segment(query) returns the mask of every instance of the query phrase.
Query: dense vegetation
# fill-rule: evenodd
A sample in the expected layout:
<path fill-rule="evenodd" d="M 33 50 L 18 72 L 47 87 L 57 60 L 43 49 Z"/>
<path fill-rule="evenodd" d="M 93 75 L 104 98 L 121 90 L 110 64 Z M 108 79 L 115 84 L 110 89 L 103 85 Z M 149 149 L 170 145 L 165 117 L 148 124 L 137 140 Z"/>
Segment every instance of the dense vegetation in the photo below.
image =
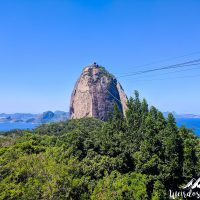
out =
<path fill-rule="evenodd" d="M 11 133 L 1 137 L 0 142 L 0 199 L 18 199 L 23 200 L 48 199 L 99 200 L 140 200 L 149 199 L 156 200 L 169 199 L 168 193 L 169 189 L 178 189 L 181 185 L 186 183 L 192 178 L 196 178 L 200 176 L 200 140 L 189 130 L 183 127 L 177 128 L 173 115 L 170 113 L 167 119 L 154 107 L 148 108 L 146 100 L 140 101 L 138 92 L 135 92 L 135 97 L 128 100 L 128 109 L 125 117 L 119 112 L 116 105 L 111 118 L 108 122 L 102 122 L 92 118 L 77 120 L 70 120 L 66 122 L 43 125 L 31 132 L 25 131 L 21 132 Z"/>

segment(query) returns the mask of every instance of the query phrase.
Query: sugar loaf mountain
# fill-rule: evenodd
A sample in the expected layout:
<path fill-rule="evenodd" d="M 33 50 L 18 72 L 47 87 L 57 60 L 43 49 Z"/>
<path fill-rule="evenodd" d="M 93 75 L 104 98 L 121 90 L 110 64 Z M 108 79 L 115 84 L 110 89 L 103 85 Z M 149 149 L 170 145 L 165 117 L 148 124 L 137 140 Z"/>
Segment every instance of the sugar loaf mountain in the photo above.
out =
<path fill-rule="evenodd" d="M 71 99 L 70 110 L 70 119 L 76 119 L 88 117 L 93 117 L 105 121 L 108 119 L 110 113 L 113 112 L 114 106 L 116 104 L 121 112 L 125 115 L 127 97 L 121 85 L 113 75 L 108 72 L 105 68 L 95 63 L 86 67 L 85 67 L 83 71 L 75 85 L 75 87 L 72 93 Z"/>

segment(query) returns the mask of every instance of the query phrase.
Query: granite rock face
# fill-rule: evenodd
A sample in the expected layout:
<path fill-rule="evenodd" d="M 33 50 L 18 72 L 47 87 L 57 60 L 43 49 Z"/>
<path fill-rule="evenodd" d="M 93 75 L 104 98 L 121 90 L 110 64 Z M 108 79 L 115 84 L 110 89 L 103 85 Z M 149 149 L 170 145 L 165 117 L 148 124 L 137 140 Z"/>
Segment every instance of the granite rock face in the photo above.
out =
<path fill-rule="evenodd" d="M 127 97 L 122 87 L 115 77 L 109 73 L 106 69 L 94 63 L 94 64 L 87 66 L 83 71 L 80 77 L 76 83 L 75 87 L 72 93 L 71 99 L 70 110 L 70 119 L 77 119 L 87 117 L 93 117 L 104 121 L 108 119 L 109 115 L 113 110 L 115 104 L 117 104 L 121 112 L 125 114 Z"/>

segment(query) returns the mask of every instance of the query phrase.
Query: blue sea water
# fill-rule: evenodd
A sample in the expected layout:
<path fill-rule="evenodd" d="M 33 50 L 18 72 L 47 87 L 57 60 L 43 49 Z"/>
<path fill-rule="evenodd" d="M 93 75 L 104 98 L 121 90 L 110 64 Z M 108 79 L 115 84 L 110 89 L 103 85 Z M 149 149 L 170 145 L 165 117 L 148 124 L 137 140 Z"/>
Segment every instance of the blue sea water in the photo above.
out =
<path fill-rule="evenodd" d="M 179 127 L 183 125 L 188 128 L 192 129 L 199 137 L 200 135 L 200 119 L 198 118 L 194 119 L 184 118 L 177 118 L 176 120 L 177 124 Z M 40 125 L 38 124 L 24 123 L 20 123 L 21 122 L 17 123 L 0 123 L 0 131 L 9 131 L 15 129 L 22 129 L 20 130 L 33 129 Z"/>
<path fill-rule="evenodd" d="M 19 122 L 15 123 L 5 122 L 7 123 L 0 123 L 0 131 L 9 131 L 14 129 L 18 129 L 23 130 L 30 129 L 28 130 L 36 128 L 39 124 L 23 123 Z"/>
<path fill-rule="evenodd" d="M 190 118 L 192 119 L 188 118 L 178 118 L 177 117 L 176 122 L 179 127 L 183 125 L 188 128 L 193 130 L 199 137 L 200 135 L 200 118 Z"/>

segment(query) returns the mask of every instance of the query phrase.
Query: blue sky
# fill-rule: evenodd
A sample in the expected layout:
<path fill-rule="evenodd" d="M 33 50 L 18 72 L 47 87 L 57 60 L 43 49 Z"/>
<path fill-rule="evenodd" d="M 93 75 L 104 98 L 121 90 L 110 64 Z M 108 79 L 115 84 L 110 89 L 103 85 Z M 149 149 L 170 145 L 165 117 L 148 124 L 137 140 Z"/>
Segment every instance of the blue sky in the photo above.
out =
<path fill-rule="evenodd" d="M 130 72 L 173 64 L 193 59 L 200 58 L 200 0 L 170 0 L 166 1 L 158 0 L 97 0 L 17 0 L 2 0 L 0 10 L 0 112 L 12 113 L 17 112 L 31 112 L 36 113 L 48 110 L 68 110 L 71 92 L 76 81 L 82 71 L 83 67 L 95 61 L 99 64 L 105 66 L 109 71 L 117 76 Z M 162 111 L 175 111 L 179 113 L 195 113 L 200 114 L 200 95 L 199 91 L 200 79 L 200 66 L 195 69 L 180 72 L 166 71 L 137 76 L 119 78 L 122 85 L 128 96 L 132 95 L 135 88 L 139 91 L 141 96 L 146 98 L 151 105 L 155 105 Z M 183 55 L 198 52 L 181 58 L 171 59 Z M 158 62 L 152 65 L 145 66 L 145 64 Z"/>

